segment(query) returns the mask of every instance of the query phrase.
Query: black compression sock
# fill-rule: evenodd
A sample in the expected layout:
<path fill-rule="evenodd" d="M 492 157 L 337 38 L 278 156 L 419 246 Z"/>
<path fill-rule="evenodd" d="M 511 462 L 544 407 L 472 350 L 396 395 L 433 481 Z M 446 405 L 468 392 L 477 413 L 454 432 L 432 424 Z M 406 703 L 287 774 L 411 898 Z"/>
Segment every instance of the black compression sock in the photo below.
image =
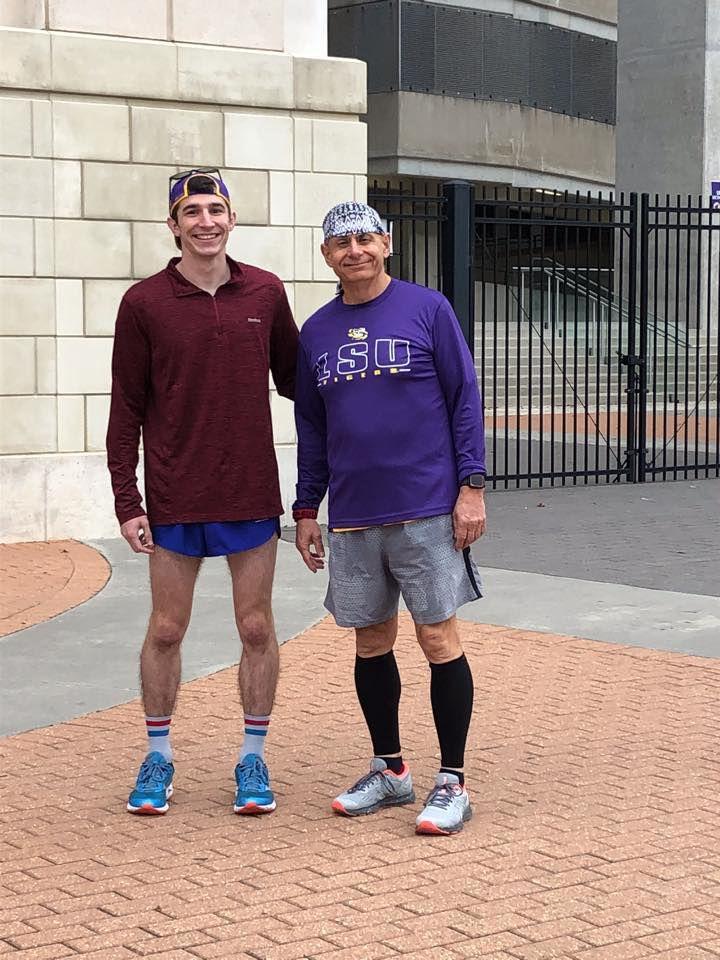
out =
<path fill-rule="evenodd" d="M 404 767 L 404 762 L 402 756 L 394 756 L 390 757 L 386 756 L 382 756 L 381 759 L 385 762 L 389 770 L 390 770 L 396 774 L 400 774 Z"/>
<path fill-rule="evenodd" d="M 452 774 L 458 777 L 459 782 L 460 786 L 464 786 L 465 782 L 464 773 L 458 770 L 444 767 L 441 767 L 439 773 L 445 773 Z"/>
<path fill-rule="evenodd" d="M 374 756 L 385 758 L 400 751 L 399 725 L 398 712 L 401 690 L 401 682 L 393 651 L 376 657 L 366 658 L 356 656 L 354 676 L 358 699 L 366 721 L 373 745 Z"/>
<path fill-rule="evenodd" d="M 440 745 L 442 768 L 462 769 L 464 765 L 464 753 L 472 711 L 474 693 L 472 675 L 466 658 L 464 654 L 455 660 L 440 664 L 431 663 L 431 700 L 434 719 Z"/>

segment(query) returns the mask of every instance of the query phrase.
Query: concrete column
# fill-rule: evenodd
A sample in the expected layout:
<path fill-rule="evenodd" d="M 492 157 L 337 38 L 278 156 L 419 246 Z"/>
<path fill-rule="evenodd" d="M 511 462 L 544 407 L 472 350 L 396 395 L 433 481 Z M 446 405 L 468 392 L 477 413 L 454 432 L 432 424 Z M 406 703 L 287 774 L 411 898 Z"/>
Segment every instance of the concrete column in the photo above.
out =
<path fill-rule="evenodd" d="M 707 0 L 705 60 L 705 112 L 704 151 L 705 165 L 704 180 L 706 184 L 712 180 L 720 180 L 720 0 Z"/>
<path fill-rule="evenodd" d="M 673 204 L 679 194 L 683 205 L 691 194 L 694 205 L 710 206 L 711 179 L 720 179 L 720 0 L 618 0 L 618 97 L 616 153 L 616 192 L 632 192 L 658 194 L 662 205 L 668 193 Z M 691 346 L 702 330 L 703 343 L 708 335 L 717 336 L 718 294 L 717 266 L 720 229 L 714 231 L 710 248 L 708 230 L 690 237 L 685 230 L 655 231 L 650 234 L 650 289 L 649 316 L 661 335 L 667 330 L 669 344 L 677 337 L 682 345 L 687 337 Z M 656 272 L 660 279 L 657 291 L 652 286 Z M 669 223 L 678 223 L 677 215 L 671 213 Z M 663 282 L 666 270 L 669 276 L 667 288 Z"/>
<path fill-rule="evenodd" d="M 657 193 L 709 195 L 709 179 L 714 175 L 712 167 L 720 162 L 720 2 L 716 0 L 619 0 L 618 19 L 618 92 L 616 184 L 618 190 Z"/>

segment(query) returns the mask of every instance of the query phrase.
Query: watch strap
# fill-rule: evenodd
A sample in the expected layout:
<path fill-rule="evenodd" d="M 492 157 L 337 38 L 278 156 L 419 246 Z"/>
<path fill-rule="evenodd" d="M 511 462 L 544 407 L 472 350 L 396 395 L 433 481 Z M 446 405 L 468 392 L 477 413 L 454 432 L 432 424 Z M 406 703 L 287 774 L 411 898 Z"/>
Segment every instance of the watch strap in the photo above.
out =
<path fill-rule="evenodd" d="M 474 489 L 483 489 L 486 484 L 485 474 L 478 472 L 474 472 L 465 477 L 461 482 L 461 486 L 468 486 Z"/>

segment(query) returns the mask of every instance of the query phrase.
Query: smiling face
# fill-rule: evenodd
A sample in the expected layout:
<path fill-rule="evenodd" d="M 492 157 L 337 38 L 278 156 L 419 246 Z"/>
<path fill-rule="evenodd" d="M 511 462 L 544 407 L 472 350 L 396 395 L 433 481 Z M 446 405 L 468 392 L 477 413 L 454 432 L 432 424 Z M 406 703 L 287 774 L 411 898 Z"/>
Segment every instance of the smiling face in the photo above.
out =
<path fill-rule="evenodd" d="M 236 218 L 224 201 L 214 194 L 193 194 L 186 199 L 182 200 L 178 206 L 174 217 L 169 217 L 167 221 L 169 228 L 180 243 L 183 255 L 187 255 L 205 258 L 213 258 L 224 254 L 230 232 L 235 226 Z"/>
<path fill-rule="evenodd" d="M 327 264 L 335 272 L 344 287 L 356 283 L 366 283 L 380 278 L 385 272 L 384 263 L 390 252 L 389 235 L 369 232 L 329 238 L 320 248 Z"/>

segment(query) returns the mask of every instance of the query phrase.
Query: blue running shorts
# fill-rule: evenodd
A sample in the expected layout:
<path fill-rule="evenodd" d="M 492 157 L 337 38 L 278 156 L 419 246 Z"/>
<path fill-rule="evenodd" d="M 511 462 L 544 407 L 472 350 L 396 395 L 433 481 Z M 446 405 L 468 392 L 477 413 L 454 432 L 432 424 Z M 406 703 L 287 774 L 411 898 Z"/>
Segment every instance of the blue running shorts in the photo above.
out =
<path fill-rule="evenodd" d="M 188 556 L 199 557 L 225 556 L 259 547 L 271 539 L 273 535 L 280 536 L 279 516 L 270 519 L 227 522 L 199 523 L 185 523 L 165 525 L 150 525 L 154 543 L 164 549 Z"/>

